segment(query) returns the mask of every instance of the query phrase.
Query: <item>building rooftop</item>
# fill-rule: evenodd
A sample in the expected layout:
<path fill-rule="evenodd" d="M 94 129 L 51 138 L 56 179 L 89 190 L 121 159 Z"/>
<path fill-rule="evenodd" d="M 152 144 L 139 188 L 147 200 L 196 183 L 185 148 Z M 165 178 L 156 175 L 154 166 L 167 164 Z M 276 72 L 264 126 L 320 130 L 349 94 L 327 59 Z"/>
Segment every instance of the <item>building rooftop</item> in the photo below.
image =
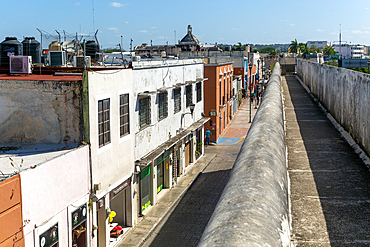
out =
<path fill-rule="evenodd" d="M 20 143 L 0 143 L 0 181 L 4 180 L 18 173 L 28 169 L 33 169 L 38 166 L 57 157 L 61 156 L 67 153 L 72 151 L 82 145 L 78 143 L 60 144 L 42 144 Z M 13 168 L 12 163 L 14 166 Z"/>
<path fill-rule="evenodd" d="M 38 80 L 45 81 L 78 81 L 82 80 L 82 75 L 60 75 L 45 75 L 29 74 L 31 75 L 25 74 L 16 74 L 12 75 L 6 74 L 0 74 L 0 80 L 14 80 L 33 81 L 40 81 Z"/>

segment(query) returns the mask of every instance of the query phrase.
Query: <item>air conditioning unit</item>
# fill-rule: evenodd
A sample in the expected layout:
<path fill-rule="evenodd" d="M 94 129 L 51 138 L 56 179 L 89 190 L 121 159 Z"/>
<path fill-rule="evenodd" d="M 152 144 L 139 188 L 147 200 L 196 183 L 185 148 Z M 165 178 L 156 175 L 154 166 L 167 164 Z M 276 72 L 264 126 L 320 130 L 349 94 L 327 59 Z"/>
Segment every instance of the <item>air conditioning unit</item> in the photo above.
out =
<path fill-rule="evenodd" d="M 73 66 L 76 67 L 84 67 L 84 57 L 86 60 L 86 66 L 87 68 L 91 67 L 91 57 L 89 56 L 74 56 L 73 59 Z"/>
<path fill-rule="evenodd" d="M 49 57 L 49 66 L 62 66 L 66 65 L 66 55 L 65 51 L 49 51 L 48 55 Z"/>
<path fill-rule="evenodd" d="M 23 73 L 26 74 L 31 74 L 32 72 L 32 57 L 30 56 L 11 56 L 9 57 L 10 63 L 9 62 L 10 68 L 10 73 L 17 74 Z"/>

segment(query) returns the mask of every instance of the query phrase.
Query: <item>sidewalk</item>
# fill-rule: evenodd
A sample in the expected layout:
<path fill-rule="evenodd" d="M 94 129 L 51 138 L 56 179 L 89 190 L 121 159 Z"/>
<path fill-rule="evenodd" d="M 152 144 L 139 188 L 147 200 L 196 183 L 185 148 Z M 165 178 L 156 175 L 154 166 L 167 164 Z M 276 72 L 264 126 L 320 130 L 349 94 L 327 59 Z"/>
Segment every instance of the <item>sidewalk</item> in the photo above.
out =
<path fill-rule="evenodd" d="M 144 243 L 156 229 L 160 225 L 162 220 L 166 218 L 174 210 L 193 183 L 198 177 L 217 156 L 224 154 L 219 150 L 225 145 L 234 145 L 227 142 L 214 146 L 209 146 L 205 148 L 205 154 L 199 159 L 197 163 L 193 164 L 186 173 L 178 179 L 178 183 L 171 189 L 166 192 L 136 226 L 128 232 L 126 237 L 117 245 L 118 247 L 127 246 L 142 246 Z M 238 141 L 233 144 L 243 141 L 248 131 L 251 124 L 249 122 L 249 101 L 244 99 L 241 106 L 235 115 L 230 124 L 222 136 L 225 140 L 232 139 L 238 139 Z M 225 157 L 228 162 L 227 161 L 230 170 L 234 162 L 230 160 L 230 157 Z M 253 104 L 252 107 L 252 121 L 256 111 Z M 239 148 L 234 153 L 235 158 L 238 152 Z M 225 158 L 223 157 L 219 157 L 223 159 Z"/>

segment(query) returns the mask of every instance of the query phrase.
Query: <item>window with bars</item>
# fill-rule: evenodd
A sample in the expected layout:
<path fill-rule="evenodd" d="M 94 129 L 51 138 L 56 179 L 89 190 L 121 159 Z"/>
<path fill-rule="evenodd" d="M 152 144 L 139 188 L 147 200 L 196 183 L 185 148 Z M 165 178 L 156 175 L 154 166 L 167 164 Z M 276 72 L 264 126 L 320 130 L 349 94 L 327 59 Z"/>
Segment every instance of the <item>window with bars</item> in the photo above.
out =
<path fill-rule="evenodd" d="M 177 88 L 173 90 L 174 96 L 174 113 L 176 113 L 180 111 L 181 111 L 181 88 Z"/>
<path fill-rule="evenodd" d="M 98 131 L 99 147 L 105 146 L 111 142 L 110 133 L 110 99 L 105 99 L 103 100 L 99 100 L 98 103 Z"/>
<path fill-rule="evenodd" d="M 168 93 L 166 92 L 162 92 L 158 94 L 158 119 L 160 120 L 167 117 L 168 115 Z"/>
<path fill-rule="evenodd" d="M 129 109 L 129 94 L 124 94 L 120 95 L 120 137 L 124 136 L 130 133 L 130 128 Z"/>
<path fill-rule="evenodd" d="M 186 89 L 186 107 L 188 107 L 193 103 L 192 100 L 193 96 L 192 98 L 193 94 L 192 96 L 192 85 L 190 84 L 191 85 L 187 85 L 185 89 Z"/>
<path fill-rule="evenodd" d="M 200 102 L 202 99 L 202 90 L 201 86 L 202 86 L 201 82 L 199 82 L 196 84 L 197 98 L 197 102 Z"/>
<path fill-rule="evenodd" d="M 139 98 L 139 122 L 140 128 L 144 127 L 151 124 L 151 108 L 150 96 L 146 96 L 146 97 Z"/>

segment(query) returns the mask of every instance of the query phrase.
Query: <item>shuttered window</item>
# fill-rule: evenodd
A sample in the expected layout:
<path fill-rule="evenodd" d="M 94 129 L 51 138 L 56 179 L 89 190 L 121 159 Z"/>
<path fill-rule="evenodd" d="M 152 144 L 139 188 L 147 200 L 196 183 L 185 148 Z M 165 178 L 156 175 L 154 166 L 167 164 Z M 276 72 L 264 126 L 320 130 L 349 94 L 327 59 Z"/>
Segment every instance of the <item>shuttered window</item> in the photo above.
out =
<path fill-rule="evenodd" d="M 202 86 L 201 82 L 198 82 L 196 85 L 196 92 L 197 98 L 197 102 L 200 102 L 202 99 L 202 90 L 201 86 Z"/>
<path fill-rule="evenodd" d="M 174 113 L 176 113 L 180 111 L 181 111 L 181 88 L 177 88 L 173 90 L 174 94 Z"/>
<path fill-rule="evenodd" d="M 111 142 L 110 133 L 110 99 L 106 99 L 102 100 L 98 100 L 98 131 L 99 147 L 101 147 L 110 143 Z"/>
<path fill-rule="evenodd" d="M 189 107 L 193 102 L 192 97 L 193 99 L 192 89 L 192 85 L 187 85 L 186 88 L 186 107 Z"/>
<path fill-rule="evenodd" d="M 158 94 L 158 119 L 160 120 L 167 117 L 168 115 L 168 93 L 166 92 L 162 92 Z"/>
<path fill-rule="evenodd" d="M 129 109 L 129 94 L 122 94 L 124 95 L 120 95 L 120 135 L 121 137 L 130 133 L 130 128 Z"/>
<path fill-rule="evenodd" d="M 150 100 L 150 96 L 145 97 L 139 98 L 139 122 L 140 128 L 144 127 L 151 124 L 151 117 Z"/>

